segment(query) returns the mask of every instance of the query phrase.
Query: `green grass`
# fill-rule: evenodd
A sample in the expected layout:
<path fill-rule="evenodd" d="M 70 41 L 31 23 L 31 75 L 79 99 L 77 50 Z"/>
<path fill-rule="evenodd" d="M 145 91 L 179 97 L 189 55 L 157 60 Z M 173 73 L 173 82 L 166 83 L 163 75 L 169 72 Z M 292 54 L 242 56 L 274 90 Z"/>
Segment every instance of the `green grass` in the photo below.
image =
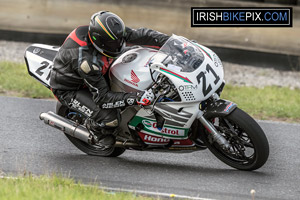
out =
<path fill-rule="evenodd" d="M 112 200 L 129 200 L 133 199 L 136 200 L 140 199 L 149 200 L 154 198 L 149 198 L 138 196 L 132 193 L 118 193 L 106 192 L 102 190 L 98 189 L 97 185 L 91 186 L 86 186 L 80 183 L 75 183 L 75 181 L 71 179 L 63 178 L 55 176 L 50 177 L 48 176 L 42 176 L 38 177 L 30 176 L 14 178 L 0 178 L 0 200 L 55 200 L 59 199 L 68 200 L 80 200 L 87 199 L 94 200 L 98 199 L 105 200 L 105 199 Z"/>
<path fill-rule="evenodd" d="M 247 87 L 242 87 L 226 85 L 221 97 L 237 103 L 240 108 L 241 108 L 251 115 L 258 119 L 275 119 L 300 122 L 300 90 L 298 89 L 292 90 L 288 88 L 280 87 L 267 87 L 263 88 Z M 37 81 L 28 74 L 25 64 L 21 64 L 8 62 L 0 62 L 0 94 L 5 95 L 38 98 L 53 98 L 51 91 Z"/>
<path fill-rule="evenodd" d="M 0 62 L 0 94 L 5 94 L 22 97 L 41 98 L 49 98 L 53 97 L 52 92 L 29 75 L 25 64 L 16 63 L 8 62 L 2 62 L 4 61 Z"/>
<path fill-rule="evenodd" d="M 242 87 L 226 85 L 224 90 L 222 94 L 222 98 L 230 100 L 237 103 L 240 108 L 244 110 L 251 115 L 257 118 L 262 119 L 278 119 L 290 121 L 300 121 L 300 90 L 298 89 L 292 90 L 288 88 L 271 86 L 266 87 L 262 88 L 248 87 Z"/>

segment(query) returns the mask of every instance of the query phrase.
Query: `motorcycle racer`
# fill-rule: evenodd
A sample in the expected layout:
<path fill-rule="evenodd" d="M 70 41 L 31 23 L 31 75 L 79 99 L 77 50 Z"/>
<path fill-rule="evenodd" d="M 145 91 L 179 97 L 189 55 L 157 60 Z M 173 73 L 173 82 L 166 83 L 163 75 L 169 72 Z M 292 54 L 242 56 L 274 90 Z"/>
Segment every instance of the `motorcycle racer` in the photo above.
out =
<path fill-rule="evenodd" d="M 87 121 L 87 128 L 95 135 L 96 143 L 104 148 L 109 148 L 115 143 L 116 129 L 120 123 L 120 108 L 133 105 L 150 105 L 154 98 L 154 95 L 151 90 L 134 93 L 116 92 L 110 91 L 109 82 L 106 81 L 105 75 L 114 59 L 124 52 L 126 43 L 137 45 L 147 45 L 160 47 L 168 40 L 169 36 L 147 28 L 133 29 L 126 27 L 122 19 L 112 12 L 105 11 L 101 11 L 92 15 L 89 26 L 81 26 L 72 31 L 66 39 L 57 54 L 54 60 L 54 66 L 51 72 L 50 83 L 53 93 L 62 104 L 67 106 L 71 109 L 83 114 L 90 118 Z"/>

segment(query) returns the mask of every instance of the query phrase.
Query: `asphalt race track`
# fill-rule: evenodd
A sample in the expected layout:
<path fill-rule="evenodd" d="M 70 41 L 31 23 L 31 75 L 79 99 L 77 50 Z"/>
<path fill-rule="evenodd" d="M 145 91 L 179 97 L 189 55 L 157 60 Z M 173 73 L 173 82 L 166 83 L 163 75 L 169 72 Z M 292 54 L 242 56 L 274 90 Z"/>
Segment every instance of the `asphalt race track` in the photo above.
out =
<path fill-rule="evenodd" d="M 266 164 L 259 170 L 251 172 L 238 171 L 227 166 L 212 155 L 208 150 L 186 154 L 159 153 L 151 152 L 128 151 L 117 158 L 105 158 L 88 156 L 82 153 L 73 146 L 61 132 L 46 125 L 39 119 L 39 113 L 55 109 L 55 101 L 49 100 L 38 100 L 22 98 L 6 97 L 0 96 L 1 113 L 0 118 L 0 169 L 4 175 L 16 175 L 21 174 L 25 171 L 35 174 L 50 174 L 54 173 L 72 177 L 86 183 L 98 183 L 102 186 L 109 187 L 175 194 L 212 199 L 251 199 L 250 190 L 255 188 L 256 192 L 255 199 L 300 199 L 300 124 L 275 123 L 266 121 L 259 122 L 265 131 L 270 143 L 270 157 Z"/>

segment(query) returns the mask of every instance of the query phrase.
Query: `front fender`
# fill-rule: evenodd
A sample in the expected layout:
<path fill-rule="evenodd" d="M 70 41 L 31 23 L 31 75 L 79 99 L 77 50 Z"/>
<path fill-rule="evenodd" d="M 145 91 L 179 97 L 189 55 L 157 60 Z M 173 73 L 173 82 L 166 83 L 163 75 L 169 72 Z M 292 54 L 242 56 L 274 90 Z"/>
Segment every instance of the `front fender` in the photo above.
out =
<path fill-rule="evenodd" d="M 216 115 L 217 114 L 221 117 L 229 115 L 231 112 L 237 108 L 237 104 L 233 103 L 233 102 L 221 99 L 219 99 L 214 103 L 207 105 L 207 106 L 204 112 L 204 116 L 207 120 L 208 119 L 211 117 Z"/>

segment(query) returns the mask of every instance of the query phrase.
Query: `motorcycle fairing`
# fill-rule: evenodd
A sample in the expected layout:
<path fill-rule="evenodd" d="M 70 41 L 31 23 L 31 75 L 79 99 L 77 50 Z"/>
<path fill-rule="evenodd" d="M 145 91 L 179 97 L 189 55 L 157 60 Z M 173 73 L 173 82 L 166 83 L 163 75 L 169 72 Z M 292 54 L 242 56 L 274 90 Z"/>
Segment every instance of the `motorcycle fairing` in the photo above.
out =
<path fill-rule="evenodd" d="M 53 61 L 55 56 L 59 49 L 59 47 L 41 44 L 32 44 L 25 50 L 25 54 L 24 57 L 26 62 L 28 73 L 33 77 L 39 81 L 48 88 L 50 88 L 50 73 L 53 66 Z"/>
<path fill-rule="evenodd" d="M 152 62 L 150 69 L 160 73 L 168 77 L 173 83 L 177 90 L 182 102 L 198 102 L 203 101 L 210 97 L 222 83 L 224 76 L 223 67 L 221 61 L 215 53 L 209 49 L 199 44 L 193 43 L 182 37 L 174 35 L 161 47 L 161 49 L 151 58 Z"/>
<path fill-rule="evenodd" d="M 140 132 L 152 135 L 170 139 L 177 139 L 182 140 L 188 138 L 189 131 L 192 124 L 196 118 L 198 112 L 193 112 L 197 109 L 199 109 L 199 103 L 193 103 L 185 104 L 173 102 L 166 102 L 168 103 L 160 102 L 162 103 L 157 103 L 154 110 L 158 112 L 164 116 L 165 122 L 161 128 L 157 127 L 157 122 L 154 115 L 150 109 L 140 109 L 132 119 L 128 123 L 129 128 L 134 130 L 141 124 L 143 128 Z"/>
<path fill-rule="evenodd" d="M 138 133 L 140 137 L 144 142 L 144 143 L 148 145 L 159 146 L 164 146 L 169 145 L 170 141 L 171 140 L 164 137 L 155 136 L 147 134 L 140 132 Z M 170 147 L 170 148 L 187 147 L 194 147 L 195 145 L 195 144 L 192 140 L 188 139 L 184 139 L 186 140 L 172 140 L 172 144 Z"/>
<path fill-rule="evenodd" d="M 129 50 L 123 54 L 116 60 L 114 62 L 110 68 L 110 74 L 109 72 L 110 79 L 110 83 L 112 91 L 116 91 L 123 92 L 123 91 L 130 92 L 134 92 L 147 89 L 151 85 L 153 81 L 150 74 L 149 68 L 147 64 L 152 56 L 158 51 L 148 48 L 137 47 L 133 49 Z"/>

